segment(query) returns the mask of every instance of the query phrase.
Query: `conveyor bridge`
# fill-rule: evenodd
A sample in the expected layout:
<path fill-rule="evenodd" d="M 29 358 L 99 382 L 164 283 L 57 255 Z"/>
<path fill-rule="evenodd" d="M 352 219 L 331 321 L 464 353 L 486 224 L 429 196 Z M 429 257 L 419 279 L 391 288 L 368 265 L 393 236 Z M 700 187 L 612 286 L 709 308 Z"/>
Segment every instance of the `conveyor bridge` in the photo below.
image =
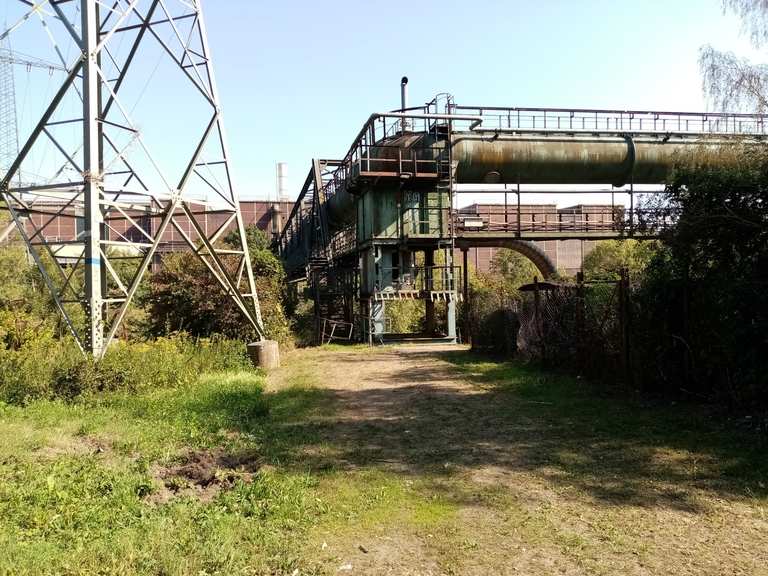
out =
<path fill-rule="evenodd" d="M 545 277 L 555 270 L 532 240 L 651 238 L 676 221 L 674 213 L 635 207 L 634 186 L 664 183 L 678 159 L 702 147 L 715 148 L 737 139 L 760 143 L 766 136 L 766 115 L 740 114 L 458 106 L 448 97 L 439 97 L 424 106 L 370 115 L 342 159 L 314 159 L 298 199 L 275 243 L 292 280 L 307 280 L 314 298 L 318 320 L 346 325 L 363 340 L 382 341 L 387 333 L 385 301 L 415 298 L 425 300 L 424 334 L 455 340 L 455 302 L 461 298 L 461 268 L 453 264 L 454 250 L 483 246 L 507 246 L 531 258 Z M 520 211 L 521 186 L 530 185 L 566 186 L 585 185 L 625 187 L 631 202 L 592 214 L 587 210 L 572 214 Z M 518 202 L 504 205 L 503 212 L 489 218 L 473 217 L 455 206 L 456 193 L 464 185 L 480 185 L 515 194 Z M 446 324 L 441 332 L 436 326 L 435 302 L 447 302 Z"/>

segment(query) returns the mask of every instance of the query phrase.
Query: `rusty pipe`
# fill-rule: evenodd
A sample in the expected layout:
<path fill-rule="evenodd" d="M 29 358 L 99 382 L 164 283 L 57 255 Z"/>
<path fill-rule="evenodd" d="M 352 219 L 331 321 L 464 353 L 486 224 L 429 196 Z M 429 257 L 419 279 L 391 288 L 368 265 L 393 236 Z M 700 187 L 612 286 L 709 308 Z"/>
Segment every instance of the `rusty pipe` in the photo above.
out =
<path fill-rule="evenodd" d="M 718 146 L 721 142 L 700 139 L 660 136 L 603 135 L 599 136 L 530 134 L 522 135 L 463 133 L 454 134 L 452 154 L 456 172 L 456 182 L 462 184 L 494 183 L 557 184 L 605 184 L 622 185 L 631 182 L 638 184 L 663 184 L 679 157 L 699 145 Z"/>

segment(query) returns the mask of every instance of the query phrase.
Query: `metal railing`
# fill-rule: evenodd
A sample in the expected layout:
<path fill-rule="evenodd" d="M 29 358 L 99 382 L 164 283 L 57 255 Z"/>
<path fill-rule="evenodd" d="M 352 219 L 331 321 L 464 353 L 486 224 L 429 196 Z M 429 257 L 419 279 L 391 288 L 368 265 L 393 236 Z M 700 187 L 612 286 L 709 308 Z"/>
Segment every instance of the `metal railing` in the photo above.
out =
<path fill-rule="evenodd" d="M 624 234 L 628 232 L 657 233 L 675 225 L 677 215 L 670 209 L 631 208 L 622 206 L 588 209 L 581 208 L 572 210 L 558 209 L 518 212 L 513 205 L 505 211 L 503 207 L 486 209 L 475 213 L 458 211 L 454 212 L 454 228 L 458 236 L 474 232 L 499 233 L 513 233 L 520 236 L 526 233 L 572 233 L 595 234 L 609 232 Z"/>
<path fill-rule="evenodd" d="M 351 342 L 354 338 L 354 331 L 355 325 L 352 323 L 324 318 L 318 318 L 321 324 L 320 337 L 320 343 L 323 345 L 328 344 L 335 340 Z"/>
<path fill-rule="evenodd" d="M 334 257 L 338 257 L 342 255 L 347 254 L 352 251 L 357 247 L 356 230 L 354 226 L 350 228 L 347 228 L 333 235 L 330 241 L 331 247 Z"/>
<path fill-rule="evenodd" d="M 378 268 L 376 276 L 376 285 L 375 292 L 380 294 L 404 292 L 409 293 L 440 292 L 448 292 L 455 291 L 461 285 L 462 275 L 462 267 L 456 266 L 435 265 L 437 266 L 382 267 Z M 389 287 L 386 289 L 378 288 L 385 285 Z"/>
<path fill-rule="evenodd" d="M 352 176 L 383 175 L 400 176 L 406 174 L 412 177 L 437 177 L 439 170 L 439 156 L 444 149 L 436 146 L 424 146 L 405 149 L 401 146 L 395 145 L 369 145 L 365 144 L 357 148 L 350 161 L 349 172 Z M 341 183 L 336 181 L 335 185 Z"/>
<path fill-rule="evenodd" d="M 456 114 L 482 117 L 481 128 L 519 131 L 524 132 L 559 131 L 580 132 L 653 133 L 665 134 L 670 133 L 708 135 L 765 135 L 768 131 L 768 116 L 759 114 L 733 113 L 705 113 L 592 109 L 544 108 L 520 108 L 463 106 L 453 105 L 450 110 Z"/>

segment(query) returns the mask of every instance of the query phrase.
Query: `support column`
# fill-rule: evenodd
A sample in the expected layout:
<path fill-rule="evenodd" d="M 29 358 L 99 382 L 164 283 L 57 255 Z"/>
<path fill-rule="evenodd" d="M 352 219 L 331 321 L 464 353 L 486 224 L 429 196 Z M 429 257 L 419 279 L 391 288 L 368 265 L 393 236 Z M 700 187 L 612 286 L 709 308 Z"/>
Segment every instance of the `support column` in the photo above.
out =
<path fill-rule="evenodd" d="M 424 253 L 425 255 L 425 289 L 427 292 L 427 297 L 425 300 L 425 331 L 427 335 L 434 335 L 436 331 L 436 325 L 435 304 L 431 297 L 430 293 L 433 288 L 434 249 L 425 249 Z"/>
<path fill-rule="evenodd" d="M 462 248 L 463 264 L 462 270 L 463 272 L 463 281 L 462 294 L 464 305 L 464 319 L 463 317 L 464 330 L 463 341 L 466 343 L 470 343 L 471 339 L 471 305 L 469 297 L 469 280 L 468 257 L 468 248 Z"/>
<path fill-rule="evenodd" d="M 453 298 L 447 302 L 447 326 L 448 338 L 452 339 L 453 342 L 455 342 L 457 337 L 456 322 L 456 300 Z"/>
<path fill-rule="evenodd" d="M 385 332 L 385 302 L 381 301 L 371 301 L 371 313 L 372 333 L 373 343 L 383 343 L 383 340 Z"/>
<path fill-rule="evenodd" d="M 83 66 L 83 94 L 84 190 L 84 217 L 85 221 L 84 242 L 85 287 L 86 305 L 90 310 L 88 331 L 86 337 L 86 347 L 97 358 L 101 357 L 104 344 L 103 275 L 100 243 L 104 220 L 100 202 L 100 188 L 102 184 L 102 174 L 100 142 L 100 83 L 98 75 L 99 14 L 98 3 L 93 0 L 81 0 L 83 50 L 86 55 Z"/>

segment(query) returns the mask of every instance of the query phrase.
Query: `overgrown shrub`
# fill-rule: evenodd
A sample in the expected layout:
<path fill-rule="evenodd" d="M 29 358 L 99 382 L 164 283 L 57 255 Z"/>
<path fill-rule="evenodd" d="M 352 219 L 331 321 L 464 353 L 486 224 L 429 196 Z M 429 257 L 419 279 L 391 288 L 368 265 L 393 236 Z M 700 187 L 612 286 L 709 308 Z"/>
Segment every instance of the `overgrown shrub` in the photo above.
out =
<path fill-rule="evenodd" d="M 72 339 L 59 340 L 48 335 L 42 335 L 16 350 L 0 350 L 0 401 L 17 404 L 22 404 L 36 398 L 58 398 L 69 400 L 88 394 L 119 391 L 132 392 L 160 388 L 172 388 L 193 384 L 202 373 L 229 370 L 249 370 L 251 366 L 243 342 L 220 338 L 194 339 L 184 333 L 146 343 L 115 342 L 99 364 L 83 356 Z"/>
<path fill-rule="evenodd" d="M 473 348 L 479 350 L 501 355 L 513 355 L 517 350 L 517 336 L 520 325 L 517 315 L 517 308 L 519 300 L 519 286 L 533 280 L 539 273 L 533 264 L 522 255 L 509 249 L 500 249 L 495 255 L 491 263 L 490 273 L 475 273 L 470 276 L 470 302 L 463 305 L 463 317 L 469 312 L 469 323 Z"/>
<path fill-rule="evenodd" d="M 590 253 L 585 256 L 583 266 L 584 277 L 589 280 L 618 280 L 622 269 L 627 271 L 631 278 L 640 278 L 660 247 L 660 243 L 656 241 L 640 241 L 632 239 L 623 240 L 605 240 L 598 242 Z"/>
<path fill-rule="evenodd" d="M 26 341 L 16 349 L 0 348 L 0 401 L 17 404 L 23 404 L 32 399 L 43 397 L 52 397 L 54 383 L 57 374 L 68 371 L 78 364 L 83 358 L 74 341 L 70 338 L 59 339 L 54 337 L 50 330 L 44 330 Z"/>
<path fill-rule="evenodd" d="M 635 297 L 634 336 L 639 378 L 646 389 L 750 407 L 768 407 L 768 388 L 765 377 L 766 354 L 768 348 L 768 153 L 762 145 L 734 145 L 698 148 L 689 156 L 680 158 L 673 178 L 666 190 L 651 207 L 677 215 L 677 225 L 664 233 L 665 250 L 658 253 L 649 265 L 641 286 Z"/>
<path fill-rule="evenodd" d="M 387 302 L 385 306 L 385 314 L 388 319 L 388 326 L 393 334 L 401 334 L 418 333 L 424 330 L 424 322 L 425 308 L 424 301 L 420 300 L 400 300 Z"/>
<path fill-rule="evenodd" d="M 471 279 L 470 288 L 469 322 L 473 349 L 501 355 L 513 355 L 517 350 L 517 339 L 519 324 L 516 312 L 517 308 L 518 294 L 517 290 L 512 288 L 506 279 L 496 274 L 477 274 Z"/>
<path fill-rule="evenodd" d="M 152 275 L 150 289 L 143 303 L 149 310 L 149 331 L 152 335 L 159 336 L 176 331 L 185 331 L 195 336 L 206 337 L 217 334 L 236 339 L 246 340 L 255 338 L 255 330 L 245 319 L 236 304 L 224 292 L 214 277 L 198 257 L 188 251 L 168 255 L 164 257 L 161 270 Z M 248 227 L 248 231 L 251 260 L 265 328 L 268 336 L 284 344 L 291 343 L 290 327 L 283 308 L 285 284 L 285 273 L 279 259 L 268 249 L 266 235 L 255 227 Z M 229 264 L 232 275 L 237 276 L 237 259 L 224 256 L 223 261 Z M 237 236 L 231 236 L 227 239 L 229 247 L 238 248 Z"/>

